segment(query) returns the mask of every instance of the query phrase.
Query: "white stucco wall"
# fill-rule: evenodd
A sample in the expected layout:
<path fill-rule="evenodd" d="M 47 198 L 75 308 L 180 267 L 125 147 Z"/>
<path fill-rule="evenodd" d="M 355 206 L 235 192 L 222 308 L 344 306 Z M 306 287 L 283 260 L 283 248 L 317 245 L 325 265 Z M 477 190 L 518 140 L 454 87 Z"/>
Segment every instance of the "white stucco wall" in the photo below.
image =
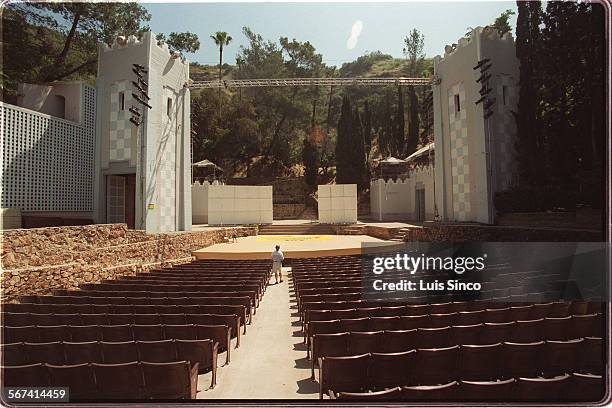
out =
<path fill-rule="evenodd" d="M 469 38 L 460 38 L 456 49 L 445 52 L 444 57 L 438 56 L 434 57 L 434 72 L 437 83 L 433 85 L 434 107 L 434 136 L 436 143 L 436 160 L 435 167 L 436 195 L 435 199 L 441 219 L 446 221 L 494 223 L 493 193 L 508 188 L 514 176 L 516 158 L 514 153 L 515 127 L 511 112 L 516 109 L 518 90 L 518 61 L 515 55 L 515 45 L 510 33 L 500 38 L 495 30 L 476 27 Z M 475 81 L 480 75 L 480 70 L 473 69 L 477 62 L 488 57 L 493 67 L 487 72 L 491 74 L 489 85 L 492 89 L 490 97 L 496 98 L 493 114 L 486 122 L 483 118 L 483 104 L 474 104 L 480 97 L 481 84 Z M 460 111 L 456 112 L 455 101 L 456 94 L 460 101 Z M 504 86 L 507 98 L 502 97 Z"/>
<path fill-rule="evenodd" d="M 334 185 L 318 185 L 318 218 L 320 223 L 355 223 L 357 220 L 357 184 L 336 184 Z"/>
<path fill-rule="evenodd" d="M 207 182 L 201 184 L 197 182 L 192 185 L 192 206 L 193 222 L 197 224 L 224 225 L 253 224 L 265 224 L 272 223 L 273 213 L 272 186 L 250 186 L 212 185 Z"/>
<path fill-rule="evenodd" d="M 131 36 L 124 45 L 116 43 L 111 47 L 104 45 L 100 46 L 99 55 L 97 86 L 100 90 L 98 101 L 99 120 L 98 127 L 100 138 L 98 149 L 99 176 L 96 185 L 96 197 L 98 220 L 103 221 L 105 217 L 105 177 L 114 174 L 136 174 L 136 228 L 154 232 L 191 230 L 191 177 L 190 154 L 190 94 L 186 86 L 189 79 L 189 62 L 172 57 L 166 45 L 158 46 L 154 33 L 148 32 L 139 40 Z M 133 64 L 143 65 L 147 71 L 143 76 L 148 85 L 147 91 L 152 108 L 148 109 L 132 98 L 132 92 L 139 93 L 131 81 L 137 81 L 133 70 Z M 131 114 L 128 109 L 132 106 L 138 107 L 143 116 L 141 125 L 137 128 L 129 120 Z M 125 105 L 122 111 L 118 104 L 120 92 L 125 95 Z M 168 100 L 173 101 L 168 109 Z"/>
<path fill-rule="evenodd" d="M 373 180 L 370 185 L 370 198 L 371 216 L 378 221 L 413 221 L 417 220 L 416 204 L 416 189 L 424 190 L 425 198 L 425 215 L 424 220 L 433 220 L 435 215 L 434 194 L 434 171 L 433 166 L 425 166 L 416 168 L 410 172 L 410 177 L 403 180 L 390 180 L 386 181 L 382 179 Z"/>

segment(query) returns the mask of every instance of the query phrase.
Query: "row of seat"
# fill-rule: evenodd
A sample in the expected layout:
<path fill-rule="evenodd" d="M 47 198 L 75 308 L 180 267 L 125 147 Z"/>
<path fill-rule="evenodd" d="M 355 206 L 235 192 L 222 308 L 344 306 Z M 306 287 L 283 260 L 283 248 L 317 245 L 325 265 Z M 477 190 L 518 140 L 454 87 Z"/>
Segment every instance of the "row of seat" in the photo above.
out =
<path fill-rule="evenodd" d="M 529 359 L 521 363 L 525 365 L 522 369 L 530 373 L 541 371 L 546 371 L 547 367 L 556 367 L 560 364 L 566 364 L 573 368 L 578 351 L 582 352 L 581 359 L 584 366 L 594 370 L 597 374 L 601 373 L 601 361 L 603 350 L 601 337 L 590 337 L 566 340 L 541 340 L 526 342 L 504 340 L 498 339 L 494 342 L 471 339 L 460 339 L 449 335 L 449 331 L 445 329 L 432 329 L 414 330 L 404 331 L 355 332 L 322 335 L 314 336 L 311 347 L 311 370 L 314 378 L 314 368 L 321 357 L 334 356 L 347 356 L 373 352 L 401 352 L 413 349 L 431 349 L 450 350 L 454 347 L 461 346 L 466 348 L 466 353 L 486 355 L 489 361 L 504 362 L 508 358 L 518 359 L 522 355 L 530 355 Z M 546 364 L 545 368 L 538 365 L 540 361 L 538 353 L 548 353 L 553 356 L 567 358 L 562 362 Z M 445 353 L 452 354 L 451 350 L 438 353 L 436 358 L 440 359 Z M 483 365 L 489 364 L 483 361 Z M 502 348 L 501 344 L 507 345 Z"/>
<path fill-rule="evenodd" d="M 82 296 L 34 295 L 22 296 L 19 300 L 23 303 L 59 304 L 66 305 L 99 304 L 103 305 L 106 304 L 140 305 L 195 305 L 218 304 L 243 305 L 254 312 L 259 305 L 259 298 L 253 291 L 240 291 L 238 292 L 210 292 L 208 296 L 163 296 L 158 298 L 149 296 Z"/>
<path fill-rule="evenodd" d="M 447 384 L 428 386 L 407 386 L 391 388 L 385 390 L 372 392 L 330 392 L 330 398 L 337 400 L 343 400 L 371 402 L 388 401 L 467 402 L 547 402 L 551 401 L 560 402 L 583 401 L 595 402 L 601 400 L 604 394 L 602 377 L 597 375 L 578 373 L 573 373 L 551 378 L 512 378 L 501 381 L 453 381 Z"/>
<path fill-rule="evenodd" d="M 123 305 L 123 307 L 117 306 L 113 312 L 120 313 L 142 313 L 146 310 L 143 306 L 184 305 L 194 306 L 197 305 L 243 305 L 249 315 L 256 313 L 256 305 L 254 299 L 249 296 L 235 294 L 226 296 L 174 297 L 155 298 L 149 297 L 149 303 L 144 304 L 140 303 L 133 305 L 133 301 L 140 302 L 144 302 L 143 297 L 95 297 L 63 296 L 57 296 L 39 297 L 45 302 L 25 302 L 25 298 L 22 304 L 66 305 L 79 304 L 118 305 Z M 162 303 L 157 303 L 159 298 Z"/>
<path fill-rule="evenodd" d="M 302 320 L 310 320 L 309 313 L 313 310 L 323 311 L 330 310 L 339 311 L 343 310 L 369 308 L 384 307 L 391 307 L 401 305 L 406 305 L 406 315 L 442 314 L 465 311 L 494 310 L 508 310 L 511 314 L 516 316 L 520 319 L 528 319 L 539 314 L 532 311 L 542 307 L 534 305 L 542 303 L 553 303 L 552 308 L 558 308 L 563 310 L 564 306 L 558 304 L 566 302 L 532 302 L 527 304 L 519 303 L 512 303 L 483 300 L 475 300 L 455 302 L 431 303 L 428 305 L 422 303 L 416 304 L 412 304 L 394 299 L 388 300 L 365 300 L 345 301 L 323 302 L 306 302 L 302 304 L 302 309 L 301 316 Z M 591 302 L 571 301 L 572 305 L 568 312 L 575 315 L 593 313 L 600 313 L 602 310 L 602 302 Z M 560 311 L 554 311 L 556 315 Z"/>
<path fill-rule="evenodd" d="M 65 342 L 31 343 L 27 342 L 7 344 L 2 345 L 3 359 L 3 366 L 19 366 L 38 363 L 44 363 L 56 365 L 71 365 L 85 363 L 98 363 L 115 364 L 135 361 L 160 363 L 164 362 L 189 361 L 193 364 L 198 363 L 200 375 L 212 371 L 212 387 L 216 383 L 218 343 L 212 339 L 196 340 L 176 340 L 142 341 L 110 342 L 99 341 L 81 342 Z"/>
<path fill-rule="evenodd" d="M 600 314 L 571 316 L 556 318 L 545 318 L 523 321 L 522 320 L 497 323 L 490 322 L 466 324 L 457 324 L 456 316 L 452 314 L 439 315 L 410 316 L 396 317 L 368 317 L 327 321 L 310 321 L 305 332 L 307 336 L 305 343 L 309 344 L 313 336 L 326 334 L 357 331 L 362 332 L 384 330 L 407 330 L 418 329 L 423 341 L 431 341 L 438 344 L 447 342 L 454 338 L 465 340 L 493 343 L 499 341 L 522 341 L 526 342 L 546 339 L 551 340 L 565 340 L 590 336 L 602 337 L 604 322 Z"/>
<path fill-rule="evenodd" d="M 558 302 L 538 303 L 525 306 L 511 306 L 493 309 L 487 308 L 488 304 L 478 301 L 451 302 L 439 304 L 430 304 L 386 306 L 377 306 L 358 308 L 352 308 L 336 310 L 327 310 L 309 309 L 305 311 L 303 324 L 307 326 L 308 322 L 312 320 L 326 320 L 347 319 L 363 317 L 410 316 L 415 316 L 458 313 L 456 323 L 461 325 L 466 324 L 473 324 L 483 322 L 504 322 L 518 320 L 530 320 L 547 317 L 561 317 L 569 315 L 583 315 L 601 312 L 601 304 L 584 302 Z"/>
<path fill-rule="evenodd" d="M 232 339 L 236 338 L 236 347 L 240 346 L 240 320 L 237 315 L 197 314 L 111 314 L 59 314 L 13 313 L 7 312 L 2 314 L 4 325 L 13 327 L 26 326 L 50 326 L 63 325 L 78 326 L 99 325 L 99 326 L 132 324 L 137 325 L 182 325 L 187 324 L 210 325 L 223 325 L 229 327 Z"/>
<path fill-rule="evenodd" d="M 137 340 L 141 341 L 166 340 L 178 339 L 183 340 L 194 340 L 211 339 L 218 343 L 220 351 L 227 351 L 227 358 L 229 363 L 231 344 L 231 329 L 223 325 L 141 325 L 124 324 L 126 325 L 104 325 L 72 326 L 68 325 L 46 326 L 37 326 L 3 327 L 3 334 L 4 344 L 11 343 L 28 342 L 32 343 L 43 342 L 69 341 L 74 342 L 96 341 L 121 342 Z"/>
<path fill-rule="evenodd" d="M 246 333 L 246 324 L 250 322 L 247 318 L 247 312 L 245 307 L 241 305 L 134 305 L 112 304 L 41 304 L 19 303 L 11 303 L 9 304 L 2 304 L 3 311 L 8 313 L 57 314 L 78 314 L 82 315 L 111 314 L 123 314 L 146 315 L 154 314 L 165 315 L 174 315 L 178 314 L 193 315 L 209 314 L 232 315 L 237 315 L 243 328 L 243 333 Z"/>
<path fill-rule="evenodd" d="M 368 390 L 381 390 L 393 387 L 408 385 L 429 386 L 448 383 L 456 380 L 473 381 L 482 381 L 503 380 L 514 378 L 513 373 L 522 373 L 525 361 L 515 362 L 501 361 L 492 349 L 501 345 L 480 347 L 476 346 L 456 346 L 446 349 L 426 349 L 412 350 L 400 353 L 373 353 L 344 357 L 325 357 L 320 360 L 319 376 L 320 398 L 331 391 L 336 392 L 345 391 L 356 392 Z M 554 355 L 546 355 L 545 359 L 552 364 L 564 364 L 563 367 L 546 366 L 547 370 L 537 374 L 533 377 L 547 377 L 575 372 L 568 371 L 566 363 L 556 360 Z M 600 376 L 600 385 L 604 384 Z M 518 369 L 512 371 L 509 367 Z"/>
<path fill-rule="evenodd" d="M 5 387 L 36 387 L 68 387 L 70 402 L 97 402 L 105 400 L 143 400 L 147 399 L 164 400 L 195 399 L 197 391 L 198 364 L 191 364 L 188 360 L 162 363 L 144 362 L 129 362 L 121 364 L 84 363 L 80 364 L 59 366 L 39 363 L 22 366 L 2 367 L 3 383 Z"/>

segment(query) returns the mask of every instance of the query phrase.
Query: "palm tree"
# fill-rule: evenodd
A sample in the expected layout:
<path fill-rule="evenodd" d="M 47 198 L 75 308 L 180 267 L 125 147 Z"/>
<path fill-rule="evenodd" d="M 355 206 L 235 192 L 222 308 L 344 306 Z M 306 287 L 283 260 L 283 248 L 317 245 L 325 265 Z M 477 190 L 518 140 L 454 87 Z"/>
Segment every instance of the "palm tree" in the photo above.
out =
<path fill-rule="evenodd" d="M 223 80 L 222 79 L 222 62 L 223 50 L 224 46 L 228 45 L 232 40 L 232 38 L 227 32 L 219 31 L 209 37 L 211 38 L 219 48 L 219 81 Z M 221 87 L 219 87 L 219 105 L 221 101 Z"/>

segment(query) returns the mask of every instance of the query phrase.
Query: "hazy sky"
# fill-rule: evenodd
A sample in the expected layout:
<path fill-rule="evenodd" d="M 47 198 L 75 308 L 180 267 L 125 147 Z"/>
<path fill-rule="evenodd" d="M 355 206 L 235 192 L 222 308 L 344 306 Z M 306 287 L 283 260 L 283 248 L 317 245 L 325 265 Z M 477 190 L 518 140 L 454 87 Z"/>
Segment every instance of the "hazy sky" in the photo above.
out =
<path fill-rule="evenodd" d="M 218 64 L 218 51 L 209 36 L 216 31 L 226 31 L 235 39 L 224 51 L 224 61 L 233 65 L 239 45 L 244 45 L 246 40 L 240 29 L 246 25 L 266 39 L 277 41 L 279 37 L 284 36 L 301 41 L 310 41 L 328 64 L 340 66 L 343 62 L 352 61 L 365 52 L 379 50 L 397 57 L 402 57 L 403 39 L 412 28 L 418 28 L 425 36 L 425 52 L 428 58 L 443 53 L 444 46 L 457 41 L 466 31 L 467 27 L 483 26 L 492 22 L 505 9 L 516 9 L 516 3 L 512 1 L 477 2 L 473 1 L 451 2 L 413 2 L 400 3 L 152 3 L 144 4 L 152 15 L 150 26 L 154 32 L 191 31 L 200 37 L 201 46 L 199 52 L 187 56 L 189 60 L 207 64 Z M 511 23 L 514 28 L 516 16 L 512 16 Z"/>

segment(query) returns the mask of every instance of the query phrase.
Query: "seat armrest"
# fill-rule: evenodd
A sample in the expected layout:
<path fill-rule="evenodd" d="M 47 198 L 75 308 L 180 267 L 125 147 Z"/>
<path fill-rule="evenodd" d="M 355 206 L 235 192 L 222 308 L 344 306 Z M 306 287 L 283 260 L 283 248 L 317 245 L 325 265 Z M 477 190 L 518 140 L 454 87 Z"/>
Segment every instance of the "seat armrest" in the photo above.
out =
<path fill-rule="evenodd" d="M 196 362 L 190 366 L 190 398 L 192 399 L 196 399 L 196 397 L 198 390 L 197 391 L 198 378 L 199 364 L 200 363 Z"/>

